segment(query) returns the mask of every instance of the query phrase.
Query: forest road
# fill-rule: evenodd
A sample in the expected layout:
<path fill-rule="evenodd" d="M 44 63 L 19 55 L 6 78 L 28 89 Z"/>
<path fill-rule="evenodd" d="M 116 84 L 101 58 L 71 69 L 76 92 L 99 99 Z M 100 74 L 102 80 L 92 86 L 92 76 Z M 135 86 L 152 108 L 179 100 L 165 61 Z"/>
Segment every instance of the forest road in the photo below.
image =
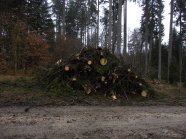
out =
<path fill-rule="evenodd" d="M 180 106 L 117 106 L 113 107 L 93 106 L 65 106 L 57 107 L 53 106 L 47 107 L 35 107 L 31 108 L 25 107 L 12 107 L 0 107 L 0 138 L 5 139 L 34 139 L 32 138 L 41 139 L 109 139 L 124 139 L 128 138 L 135 139 L 146 139 L 158 139 L 165 138 L 169 139 L 174 138 L 186 138 L 186 107 Z"/>

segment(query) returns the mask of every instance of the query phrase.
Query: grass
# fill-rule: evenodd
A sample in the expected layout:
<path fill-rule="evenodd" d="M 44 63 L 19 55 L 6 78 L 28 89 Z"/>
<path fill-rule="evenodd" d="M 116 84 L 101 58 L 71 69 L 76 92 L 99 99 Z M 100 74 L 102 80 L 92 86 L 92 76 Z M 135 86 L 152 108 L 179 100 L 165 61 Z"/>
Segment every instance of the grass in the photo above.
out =
<path fill-rule="evenodd" d="M 172 102 L 170 101 L 175 102 L 173 101 L 182 102 L 186 102 L 186 88 L 182 87 L 177 86 L 179 85 L 174 85 L 173 83 L 173 85 L 163 82 L 162 84 L 161 82 L 158 84 L 151 84 L 151 85 L 155 90 L 156 91 L 155 95 L 155 99 L 161 101 L 168 102 L 166 101 Z"/>
<path fill-rule="evenodd" d="M 28 76 L 30 77 L 25 76 L 27 77 L 19 76 L 20 77 L 15 76 L 17 77 L 0 78 L 0 88 L 1 90 L 6 89 L 15 90 L 13 89 L 19 88 L 21 90 L 23 89 L 24 92 L 31 91 L 34 89 L 38 89 L 39 86 L 36 85 L 36 82 L 33 81 L 33 77 Z"/>
<path fill-rule="evenodd" d="M 28 101 L 29 104 L 33 99 L 34 98 L 38 99 L 39 98 L 46 95 L 44 91 L 40 86 L 35 83 L 38 83 L 34 81 L 33 76 L 10 76 L 4 77 L 0 76 L 0 105 L 4 105 L 15 104 L 24 103 L 25 105 Z"/>
<path fill-rule="evenodd" d="M 136 97 L 128 96 L 128 100 L 124 97 L 118 97 L 120 98 L 114 101 L 109 97 L 105 97 L 103 93 L 99 92 L 88 95 L 87 95 L 82 91 L 78 91 L 68 88 L 64 88 L 61 90 L 55 90 L 47 91 L 42 87 L 40 83 L 39 83 L 35 80 L 34 76 L 0 76 L 0 105 L 4 105 L 21 104 L 25 105 L 36 104 L 55 104 L 68 105 L 75 104 L 73 105 L 83 104 L 87 104 L 91 103 L 98 104 L 111 105 L 116 104 L 120 105 L 121 102 L 129 102 L 127 103 L 134 102 L 138 103 L 145 102 L 149 103 L 152 102 L 173 102 L 171 103 L 178 102 L 182 102 L 186 103 L 186 89 L 182 87 L 179 93 L 179 87 L 170 85 L 165 83 L 151 84 L 151 85 L 155 91 L 155 95 L 151 98 Z"/>

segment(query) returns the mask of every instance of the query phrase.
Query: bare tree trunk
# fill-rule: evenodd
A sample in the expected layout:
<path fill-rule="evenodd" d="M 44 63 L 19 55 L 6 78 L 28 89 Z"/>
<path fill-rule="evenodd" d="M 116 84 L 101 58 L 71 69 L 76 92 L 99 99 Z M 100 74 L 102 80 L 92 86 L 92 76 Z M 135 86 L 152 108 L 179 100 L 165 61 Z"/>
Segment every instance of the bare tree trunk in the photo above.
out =
<path fill-rule="evenodd" d="M 148 69 L 148 43 L 149 42 L 145 41 L 145 75 L 147 75 Z"/>
<path fill-rule="evenodd" d="M 159 13 L 159 50 L 158 63 L 158 79 L 161 80 L 161 38 L 162 40 L 161 34 L 162 30 L 161 23 L 161 13 Z"/>
<path fill-rule="evenodd" d="M 116 23 L 113 23 L 113 29 L 112 42 L 113 42 L 112 45 L 112 54 L 116 53 L 115 52 L 116 46 Z M 115 21 L 114 20 L 114 22 L 115 22 Z"/>
<path fill-rule="evenodd" d="M 92 30 L 92 26 L 93 26 L 91 22 L 90 34 L 90 42 L 93 47 L 92 37 L 93 35 Z"/>
<path fill-rule="evenodd" d="M 89 37 L 90 39 L 89 32 L 90 18 L 90 0 L 88 0 L 87 7 L 87 14 L 88 16 L 86 20 L 87 20 L 87 30 L 86 28 L 87 36 L 87 46 L 89 47 L 90 41 Z"/>
<path fill-rule="evenodd" d="M 85 23 L 84 37 L 85 37 L 85 46 L 87 46 L 87 27 Z"/>
<path fill-rule="evenodd" d="M 182 14 L 180 10 L 180 41 L 179 54 L 179 78 L 180 86 L 181 88 L 182 78 L 182 22 L 181 24 L 182 20 Z"/>
<path fill-rule="evenodd" d="M 112 0 L 109 0 L 109 26 L 108 39 L 108 46 L 111 51 L 112 43 Z"/>
<path fill-rule="evenodd" d="M 67 1 L 63 0 L 63 10 L 62 19 L 63 23 L 62 21 L 63 25 L 62 29 L 62 33 L 65 37 L 65 2 Z"/>
<path fill-rule="evenodd" d="M 147 75 L 148 69 L 148 33 L 149 35 L 148 26 L 148 21 L 149 17 L 148 10 L 148 6 L 147 4 L 146 8 L 145 12 L 146 10 L 145 14 L 146 12 L 146 16 L 145 29 L 145 75 Z"/>
<path fill-rule="evenodd" d="M 149 66 L 151 69 L 152 63 L 152 61 L 151 63 L 152 59 L 152 53 L 153 41 L 153 37 L 151 35 L 150 39 L 149 52 Z"/>
<path fill-rule="evenodd" d="M 89 26 L 87 26 L 87 32 L 86 30 L 87 34 L 87 45 L 89 48 L 90 44 L 90 37 L 89 30 Z"/>
<path fill-rule="evenodd" d="M 124 28 L 123 35 L 124 33 L 123 39 L 124 37 L 123 44 L 123 54 L 125 55 L 126 54 L 127 42 L 127 0 L 124 0 Z"/>
<path fill-rule="evenodd" d="M 14 72 L 16 75 L 17 71 L 17 67 L 18 63 L 17 56 L 17 46 L 16 45 L 18 44 L 15 44 L 14 57 Z"/>
<path fill-rule="evenodd" d="M 119 5 L 118 10 L 118 16 L 117 29 L 117 53 L 120 54 L 121 52 L 121 21 L 122 7 L 122 0 L 119 0 L 119 4 L 118 7 Z"/>
<path fill-rule="evenodd" d="M 56 39 L 57 45 L 58 47 L 61 41 L 61 27 L 60 22 L 61 24 L 60 20 L 61 22 L 61 18 L 59 17 L 58 16 L 56 25 L 57 31 L 56 36 L 57 34 Z"/>
<path fill-rule="evenodd" d="M 116 6 L 116 4 L 117 6 L 116 1 L 113 0 L 113 20 L 112 18 L 113 22 L 113 26 L 112 31 L 113 29 L 112 33 L 113 31 L 112 40 L 112 54 L 114 54 L 116 49 L 116 41 L 117 37 L 116 39 L 117 35 L 117 26 L 116 22 L 117 12 L 116 8 L 117 10 Z"/>
<path fill-rule="evenodd" d="M 81 42 L 83 45 L 83 30 L 81 26 L 80 31 L 80 36 Z"/>
<path fill-rule="evenodd" d="M 99 7 L 99 0 L 97 1 L 98 5 L 98 15 L 97 28 L 97 47 L 99 47 L 99 10 L 100 12 Z"/>
<path fill-rule="evenodd" d="M 186 50 L 184 48 L 183 51 L 183 57 L 184 57 L 183 61 L 183 65 L 186 65 L 186 59 L 185 61 L 186 54 Z M 184 69 L 185 73 L 183 74 L 185 74 L 184 81 L 186 85 L 186 69 Z"/>
<path fill-rule="evenodd" d="M 169 37 L 169 42 L 168 57 L 168 70 L 167 74 L 168 72 L 167 79 L 169 83 L 170 71 L 170 67 L 172 56 L 172 38 L 173 30 L 172 32 L 173 18 L 173 0 L 171 0 L 170 11 L 171 12 L 170 15 L 170 22 Z"/>

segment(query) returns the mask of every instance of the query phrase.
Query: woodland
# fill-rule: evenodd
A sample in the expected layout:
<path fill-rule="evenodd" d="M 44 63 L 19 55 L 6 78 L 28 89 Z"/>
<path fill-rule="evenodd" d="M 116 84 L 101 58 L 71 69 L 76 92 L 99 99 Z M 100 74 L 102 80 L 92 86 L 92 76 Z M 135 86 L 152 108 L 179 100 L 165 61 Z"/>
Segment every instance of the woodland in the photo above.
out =
<path fill-rule="evenodd" d="M 167 43 L 163 43 L 162 39 L 164 35 L 163 13 L 165 5 L 162 0 L 50 0 L 0 0 L 0 74 L 7 75 L 15 75 L 19 74 L 32 75 L 44 71 L 45 75 L 41 78 L 47 82 L 51 86 L 51 81 L 57 84 L 53 77 L 64 79 L 67 86 L 73 87 L 78 85 L 70 85 L 68 80 L 75 81 L 81 78 L 82 82 L 85 75 L 91 83 L 85 84 L 90 87 L 83 86 L 84 81 L 79 88 L 83 88 L 87 94 L 101 86 L 97 80 L 101 80 L 104 85 L 100 88 L 111 90 L 118 87 L 114 85 L 112 89 L 104 86 L 112 79 L 112 84 L 115 83 L 115 78 L 118 78 L 118 83 L 121 79 L 125 85 L 125 89 L 124 94 L 128 92 L 135 92 L 137 90 L 143 91 L 144 88 L 141 88 L 141 83 L 146 84 L 142 78 L 162 80 L 168 83 L 175 83 L 186 84 L 186 0 L 170 0 L 170 20 L 169 39 Z M 127 6 L 127 2 L 133 2 L 137 4 L 142 8 L 143 14 L 141 15 L 140 28 L 135 28 L 129 35 L 127 31 L 127 8 L 132 8 Z M 123 64 L 110 65 L 110 63 L 119 63 Z M 92 74 L 86 75 L 85 71 Z M 65 77 L 59 76 L 65 73 Z M 77 67 L 79 63 L 82 68 Z M 82 66 L 85 62 L 87 65 Z"/>

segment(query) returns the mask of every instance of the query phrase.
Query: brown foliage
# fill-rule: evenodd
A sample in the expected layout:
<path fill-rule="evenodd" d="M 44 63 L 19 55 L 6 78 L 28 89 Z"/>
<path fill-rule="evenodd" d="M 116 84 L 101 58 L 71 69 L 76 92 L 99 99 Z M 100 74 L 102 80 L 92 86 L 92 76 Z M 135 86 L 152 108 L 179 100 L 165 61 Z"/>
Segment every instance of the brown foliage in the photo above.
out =
<path fill-rule="evenodd" d="M 5 53 L 1 56 L 4 57 L 6 56 L 7 57 L 3 60 L 7 63 L 9 72 L 11 71 L 15 71 L 13 72 L 16 73 L 16 71 L 22 68 L 22 64 L 23 48 L 25 40 L 26 34 L 26 30 L 25 32 L 26 26 L 25 24 L 15 13 L 11 12 L 4 12 L 0 13 L 0 22 L 2 23 L 0 26 L 0 51 L 2 51 Z"/>
<path fill-rule="evenodd" d="M 7 62 L 5 58 L 5 55 L 2 53 L 0 53 L 0 74 L 5 73 L 7 72 L 8 66 Z"/>
<path fill-rule="evenodd" d="M 44 39 L 39 35 L 35 32 L 30 32 L 27 37 L 25 43 L 24 56 L 24 60 L 25 70 L 31 70 L 36 69 L 40 67 L 44 67 L 48 65 L 50 61 L 51 56 L 50 55 L 48 49 L 49 47 Z"/>
<path fill-rule="evenodd" d="M 54 57 L 54 62 L 55 62 L 60 59 L 63 58 L 61 59 L 66 59 L 70 57 L 70 56 L 79 52 L 82 48 L 81 42 L 77 39 L 68 37 L 65 38 L 64 36 L 61 36 L 61 38 L 59 42 L 57 42 L 57 45 L 55 49 L 54 50 L 54 55 L 53 53 Z"/>
<path fill-rule="evenodd" d="M 51 55 L 50 57 L 48 50 L 48 46 L 49 47 L 43 37 L 36 32 L 29 32 L 29 31 L 26 24 L 24 19 L 23 19 L 16 13 L 12 11 L 6 10 L 8 11 L 4 11 L 0 12 L 0 73 L 4 73 L 8 68 L 8 73 L 13 73 L 17 74 L 20 70 L 22 72 L 23 70 L 29 72 L 27 71 L 32 71 L 32 72 L 39 68 L 42 68 L 47 66 L 50 60 Z M 1 54 L 1 51 L 5 53 Z"/>

